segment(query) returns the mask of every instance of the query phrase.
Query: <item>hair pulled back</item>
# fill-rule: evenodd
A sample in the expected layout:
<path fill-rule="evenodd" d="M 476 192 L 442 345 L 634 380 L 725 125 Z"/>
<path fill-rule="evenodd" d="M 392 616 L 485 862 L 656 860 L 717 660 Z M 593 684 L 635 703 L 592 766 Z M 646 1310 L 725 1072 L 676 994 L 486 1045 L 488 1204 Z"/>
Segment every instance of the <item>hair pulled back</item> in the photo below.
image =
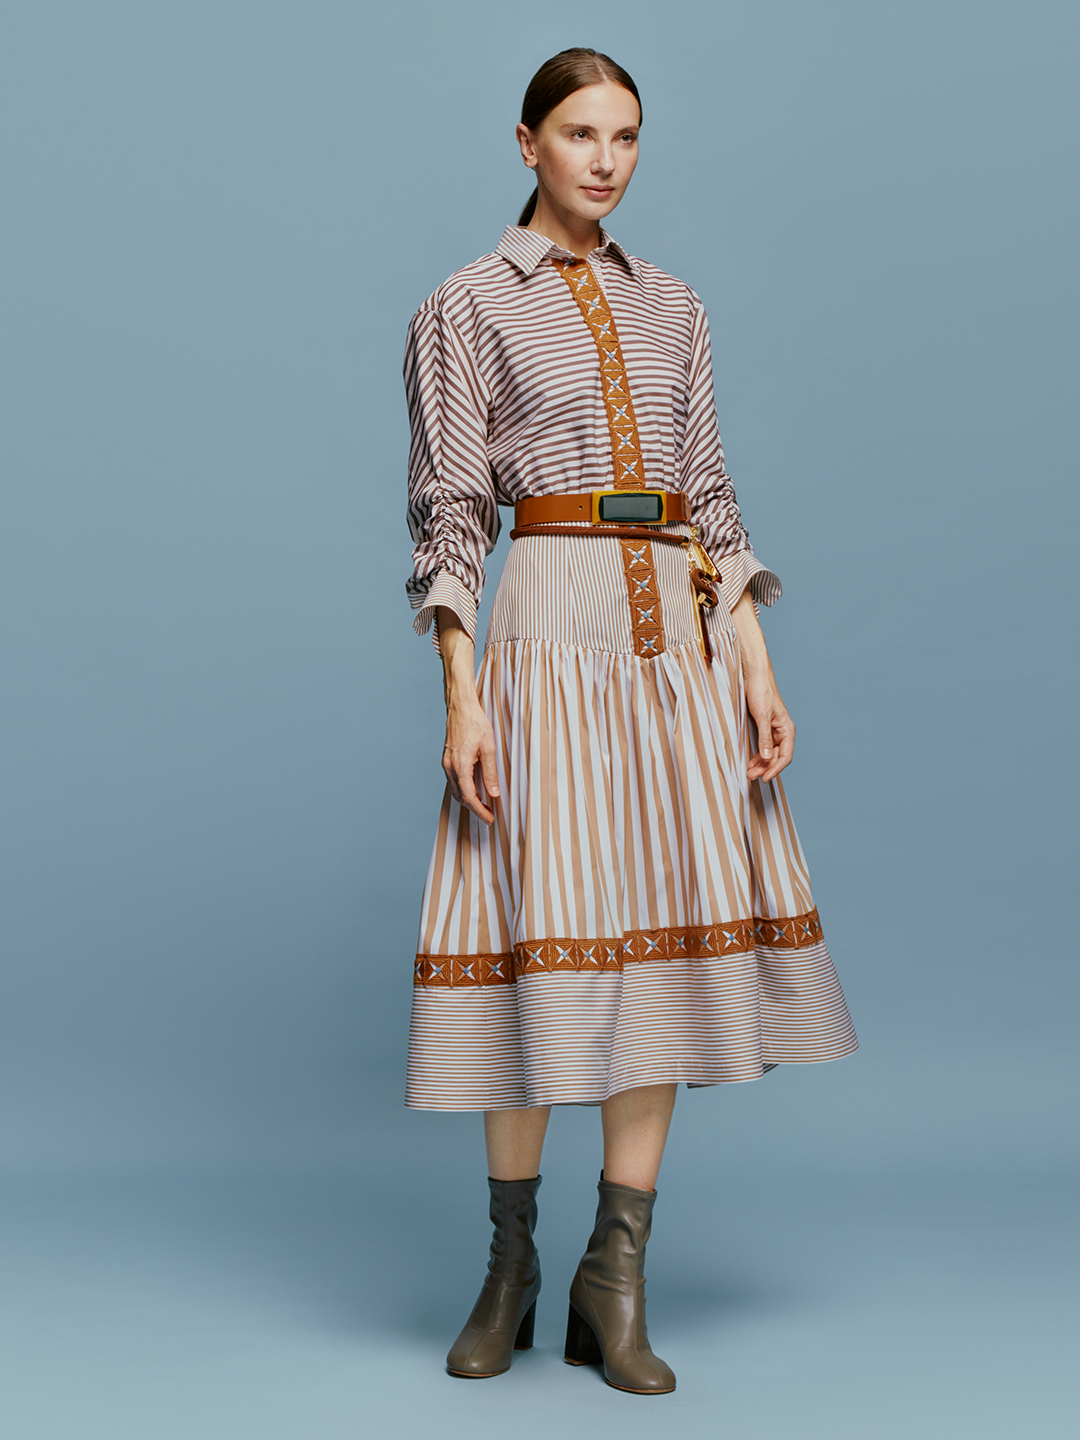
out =
<path fill-rule="evenodd" d="M 532 78 L 525 93 L 522 106 L 521 123 L 534 133 L 549 113 L 573 93 L 585 87 L 611 80 L 631 93 L 641 109 L 641 102 L 637 87 L 631 76 L 609 56 L 589 48 L 575 47 L 563 51 L 546 61 Z M 521 226 L 527 225 L 535 211 L 539 189 L 534 189 L 517 222 Z"/>

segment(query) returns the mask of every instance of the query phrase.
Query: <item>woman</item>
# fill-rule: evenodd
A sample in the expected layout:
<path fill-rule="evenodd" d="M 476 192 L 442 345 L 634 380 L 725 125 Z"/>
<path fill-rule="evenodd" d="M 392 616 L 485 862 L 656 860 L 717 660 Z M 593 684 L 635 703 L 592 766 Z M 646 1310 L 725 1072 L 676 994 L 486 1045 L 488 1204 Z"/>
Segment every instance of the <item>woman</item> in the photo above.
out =
<path fill-rule="evenodd" d="M 678 1083 L 698 1086 L 756 1078 L 775 1065 L 838 1058 L 857 1044 L 821 930 L 779 776 L 791 759 L 795 730 L 777 689 L 755 608 L 780 596 L 780 582 L 753 555 L 723 460 L 714 409 L 708 331 L 702 303 L 688 286 L 624 251 L 599 225 L 620 201 L 636 167 L 641 110 L 634 80 L 606 55 L 575 48 L 548 60 L 528 87 L 516 136 L 537 190 L 495 251 L 456 273 L 421 307 L 410 326 L 405 370 L 412 428 L 409 523 L 416 544 L 409 590 L 421 634 L 433 624 L 445 674 L 447 789 L 426 887 L 415 976 L 407 1104 L 426 1109 L 483 1109 L 494 1234 L 485 1286 L 446 1363 L 454 1375 L 486 1378 L 509 1368 L 512 1349 L 530 1347 L 540 1274 L 533 1238 L 542 1147 L 551 1104 L 599 1104 L 604 1152 L 595 1229 L 571 1286 L 566 1360 L 602 1364 L 608 1384 L 640 1394 L 672 1391 L 676 1378 L 648 1346 L 642 1273 L 658 1174 Z M 478 678 L 474 678 L 474 638 L 484 559 L 499 535 L 498 505 L 515 505 L 514 540 L 499 587 Z"/>

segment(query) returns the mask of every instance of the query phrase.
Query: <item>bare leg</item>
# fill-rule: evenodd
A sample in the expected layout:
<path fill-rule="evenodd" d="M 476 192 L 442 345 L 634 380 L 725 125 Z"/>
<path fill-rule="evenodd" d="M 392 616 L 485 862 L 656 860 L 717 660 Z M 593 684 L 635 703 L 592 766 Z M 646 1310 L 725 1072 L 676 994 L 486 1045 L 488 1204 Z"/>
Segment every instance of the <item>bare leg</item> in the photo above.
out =
<path fill-rule="evenodd" d="M 603 1102 L 601 1107 L 604 1143 L 604 1179 L 609 1182 L 648 1191 L 654 1190 L 663 1154 L 677 1091 L 675 1083 L 640 1087 L 619 1092 Z"/>
<path fill-rule="evenodd" d="M 487 1111 L 484 1115 L 485 1137 L 489 1178 L 502 1181 L 532 1179 L 538 1175 L 544 1140 L 551 1107 L 531 1107 L 523 1109 Z"/>

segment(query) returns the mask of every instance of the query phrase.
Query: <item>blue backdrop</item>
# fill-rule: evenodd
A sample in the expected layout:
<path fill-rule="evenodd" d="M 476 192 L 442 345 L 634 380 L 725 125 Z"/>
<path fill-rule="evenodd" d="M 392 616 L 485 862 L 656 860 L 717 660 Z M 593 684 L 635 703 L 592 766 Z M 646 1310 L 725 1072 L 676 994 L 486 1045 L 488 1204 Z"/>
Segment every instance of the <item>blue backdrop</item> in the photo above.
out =
<path fill-rule="evenodd" d="M 344 0 L 8 1 L 0 26 L 3 386 L 3 960 L 0 1014 L 0 1156 L 12 1174 L 81 1167 L 389 1164 L 418 1150 L 436 1157 L 452 1187 L 483 1174 L 477 1120 L 401 1111 L 405 1033 L 418 906 L 441 789 L 441 687 L 433 649 L 412 636 L 403 502 L 407 428 L 399 366 L 408 317 L 446 274 L 491 248 L 530 190 L 512 138 L 523 85 L 544 57 L 572 43 L 607 49 L 636 77 L 644 99 L 642 158 L 628 198 L 609 223 L 620 242 L 696 286 L 712 318 L 721 432 L 752 541 L 786 587 L 765 628 L 799 738 L 789 786 L 827 932 L 864 1049 L 842 1065 L 778 1071 L 762 1084 L 682 1095 L 666 1175 L 710 1163 L 785 1175 L 1059 1169 L 1075 1162 L 1074 720 L 1077 328 L 1076 7 L 1054 1 L 692 0 L 570 11 L 470 1 L 376 7 Z M 595 1115 L 556 1115 L 568 1154 L 592 1166 Z"/>

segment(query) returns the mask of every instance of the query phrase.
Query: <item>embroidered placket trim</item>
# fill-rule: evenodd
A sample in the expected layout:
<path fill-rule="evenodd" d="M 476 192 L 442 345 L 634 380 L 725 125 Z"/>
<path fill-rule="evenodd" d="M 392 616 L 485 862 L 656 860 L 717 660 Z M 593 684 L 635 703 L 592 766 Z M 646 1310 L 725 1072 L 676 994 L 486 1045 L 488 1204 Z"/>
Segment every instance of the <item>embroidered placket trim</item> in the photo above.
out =
<path fill-rule="evenodd" d="M 646 486 L 638 429 L 616 323 L 600 286 L 587 260 L 552 261 L 567 284 L 595 341 L 600 364 L 602 392 L 609 426 L 615 488 L 633 490 Z M 634 656 L 651 660 L 665 650 L 662 609 L 650 542 L 620 541 L 629 605 Z"/>

